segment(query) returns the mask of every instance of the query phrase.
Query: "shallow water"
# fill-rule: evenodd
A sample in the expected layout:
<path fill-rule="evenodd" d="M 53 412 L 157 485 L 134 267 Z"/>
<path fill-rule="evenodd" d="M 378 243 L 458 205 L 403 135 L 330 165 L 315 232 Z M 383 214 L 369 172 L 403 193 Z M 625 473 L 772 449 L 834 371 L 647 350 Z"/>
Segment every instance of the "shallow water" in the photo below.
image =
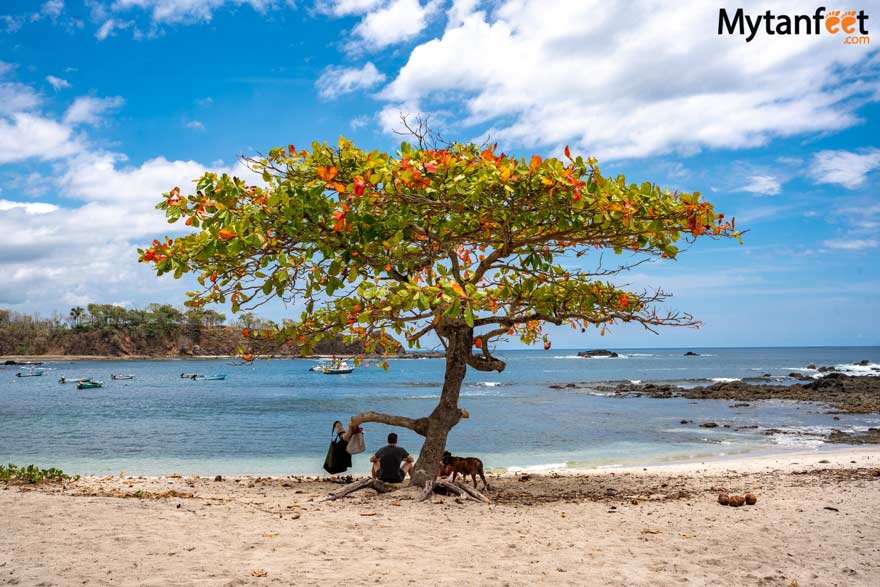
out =
<path fill-rule="evenodd" d="M 356 369 L 351 375 L 330 376 L 308 371 L 314 360 L 275 360 L 234 367 L 227 360 L 89 361 L 47 363 L 44 377 L 16 378 L 17 367 L 0 367 L 0 462 L 35 463 L 81 474 L 158 474 L 174 472 L 205 474 L 318 474 L 330 436 L 331 423 L 366 409 L 422 417 L 434 407 L 442 381 L 444 364 L 442 359 L 391 360 L 389 372 L 373 367 Z M 880 347 L 851 348 L 692 349 L 701 356 L 685 358 L 683 349 L 623 349 L 618 359 L 580 359 L 574 351 L 498 351 L 509 363 L 503 374 L 468 372 L 460 404 L 472 414 L 452 431 L 447 447 L 455 453 L 480 456 L 489 468 L 632 465 L 794 448 L 820 448 L 820 435 L 832 429 L 857 430 L 880 425 L 880 415 L 841 415 L 837 422 L 819 405 L 774 401 L 754 402 L 747 408 L 731 408 L 731 401 L 608 397 L 585 390 L 552 390 L 549 384 L 633 380 L 698 385 L 722 378 L 750 380 L 768 373 L 784 384 L 786 375 L 809 364 L 847 366 L 856 372 L 855 363 L 866 358 L 875 366 L 880 362 Z M 383 444 L 390 427 L 366 424 L 367 453 L 354 456 L 354 472 L 369 470 L 368 455 Z M 78 391 L 73 384 L 58 384 L 58 377 L 92 377 L 106 382 L 103 389 Z M 179 373 L 227 373 L 226 381 L 195 381 L 179 379 Z M 400 429 L 401 445 L 417 454 L 421 437 Z M 767 427 L 786 429 L 796 434 L 767 436 L 763 433 Z M 135 374 L 134 381 L 111 381 L 110 373 Z M 710 420 L 732 428 L 703 429 L 697 425 Z M 757 429 L 735 430 L 735 426 L 758 425 Z M 694 420 L 694 424 L 680 425 L 682 419 Z"/>

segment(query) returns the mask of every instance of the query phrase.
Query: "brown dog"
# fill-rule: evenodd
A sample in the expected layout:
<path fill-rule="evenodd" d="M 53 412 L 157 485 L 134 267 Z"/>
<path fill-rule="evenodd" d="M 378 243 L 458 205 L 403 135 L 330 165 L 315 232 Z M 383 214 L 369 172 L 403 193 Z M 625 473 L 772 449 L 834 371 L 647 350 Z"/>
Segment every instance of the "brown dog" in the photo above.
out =
<path fill-rule="evenodd" d="M 488 490 L 489 486 L 484 475 L 483 464 L 480 459 L 473 457 L 458 457 L 452 456 L 448 451 L 444 453 L 442 462 L 446 471 L 451 467 L 452 475 L 452 481 L 454 482 L 457 475 L 461 474 L 464 479 L 469 475 L 472 477 L 475 489 L 477 486 L 477 474 L 480 477 L 484 485 L 484 489 Z"/>

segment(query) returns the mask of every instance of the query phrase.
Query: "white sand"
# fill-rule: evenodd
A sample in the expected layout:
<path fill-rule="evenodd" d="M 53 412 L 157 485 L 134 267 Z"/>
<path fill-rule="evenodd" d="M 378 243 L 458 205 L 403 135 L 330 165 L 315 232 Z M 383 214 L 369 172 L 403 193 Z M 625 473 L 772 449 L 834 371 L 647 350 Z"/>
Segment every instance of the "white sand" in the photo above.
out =
<path fill-rule="evenodd" d="M 232 478 L 219 482 L 205 478 L 87 478 L 63 487 L 0 488 L 0 585 L 409 585 L 665 585 L 880 586 L 880 449 L 870 448 L 642 468 L 594 471 L 559 476 L 533 475 L 524 483 L 513 476 L 493 477 L 495 506 L 439 498 L 419 504 L 415 488 L 379 496 L 368 490 L 337 502 L 319 502 L 320 498 L 341 485 L 292 478 L 276 479 Z M 737 509 L 716 503 L 719 486 L 734 492 L 754 491 L 758 504 Z M 174 490 L 183 496 L 155 498 L 155 494 Z"/>

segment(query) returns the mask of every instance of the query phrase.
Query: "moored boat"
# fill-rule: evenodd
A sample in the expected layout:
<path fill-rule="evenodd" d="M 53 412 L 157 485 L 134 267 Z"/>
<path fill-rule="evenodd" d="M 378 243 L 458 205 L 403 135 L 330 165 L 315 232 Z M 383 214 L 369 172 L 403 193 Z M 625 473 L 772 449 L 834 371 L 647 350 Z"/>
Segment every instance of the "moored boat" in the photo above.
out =
<path fill-rule="evenodd" d="M 16 373 L 16 377 L 32 377 L 41 376 L 45 373 L 43 369 L 28 369 L 30 370 L 23 371 Z"/>
<path fill-rule="evenodd" d="M 226 376 L 225 374 L 216 374 L 212 375 L 194 375 L 191 379 L 198 381 L 221 380 L 225 380 Z"/>
<path fill-rule="evenodd" d="M 131 374 L 127 375 L 121 374 L 111 374 L 111 379 L 114 380 L 132 380 L 136 377 L 135 376 Z"/>
<path fill-rule="evenodd" d="M 77 384 L 77 389 L 81 390 L 85 389 L 89 389 L 102 388 L 104 383 L 100 381 L 86 380 L 88 381 L 83 381 Z"/>
<path fill-rule="evenodd" d="M 76 383 L 76 384 L 89 381 L 91 380 L 91 377 L 77 378 L 70 378 L 61 376 L 59 379 L 59 383 L 63 384 L 68 383 Z"/>
<path fill-rule="evenodd" d="M 347 361 L 343 360 L 335 359 L 331 364 L 323 366 L 323 374 L 349 374 L 353 372 L 353 367 L 348 364 Z"/>
<path fill-rule="evenodd" d="M 192 373 L 181 373 L 178 377 L 185 379 L 192 379 L 198 376 L 198 374 Z"/>

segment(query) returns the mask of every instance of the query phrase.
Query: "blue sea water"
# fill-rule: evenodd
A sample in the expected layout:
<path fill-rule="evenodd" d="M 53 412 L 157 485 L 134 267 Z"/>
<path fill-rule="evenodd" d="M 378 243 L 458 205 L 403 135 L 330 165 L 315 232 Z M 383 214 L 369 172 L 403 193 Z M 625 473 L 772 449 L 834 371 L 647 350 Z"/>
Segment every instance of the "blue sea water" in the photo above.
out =
<path fill-rule="evenodd" d="M 46 363 L 43 377 L 17 378 L 18 367 L 0 367 L 0 462 L 34 463 L 80 474 L 236 474 L 275 475 L 320 473 L 333 421 L 368 409 L 415 417 L 427 415 L 435 405 L 443 377 L 443 359 L 391 360 L 388 372 L 377 367 L 359 368 L 349 375 L 326 375 L 308 370 L 316 361 L 279 359 L 240 366 L 219 360 L 74 361 Z M 697 385 L 724 379 L 751 380 L 769 374 L 779 385 L 793 382 L 785 376 L 810 364 L 837 365 L 862 374 L 871 370 L 855 364 L 866 358 L 874 368 L 880 363 L 880 347 L 834 348 L 620 349 L 621 358 L 582 359 L 573 351 L 498 350 L 508 365 L 503 373 L 468 372 L 459 404 L 472 414 L 451 432 L 447 447 L 456 454 L 480 456 L 489 468 L 536 469 L 646 464 L 768 451 L 821 449 L 821 434 L 833 429 L 858 430 L 880 425 L 879 415 L 840 415 L 836 421 L 821 404 L 765 401 L 734 409 L 731 401 L 609 397 L 586 389 L 568 390 L 550 389 L 552 383 L 636 381 Z M 367 452 L 354 457 L 354 472 L 369 470 L 368 454 L 382 446 L 390 427 L 366 423 Z M 74 384 L 59 384 L 59 377 L 91 377 L 106 382 L 102 389 L 78 391 Z M 227 373 L 226 381 L 195 381 L 180 379 L 179 373 Z M 399 428 L 400 444 L 416 455 L 422 438 Z M 111 373 L 135 374 L 132 381 L 112 381 Z M 796 434 L 765 435 L 766 428 L 779 428 Z M 711 430 L 697 425 L 708 420 L 723 426 Z M 684 357 L 685 349 L 701 355 Z M 682 419 L 694 420 L 694 424 L 680 425 Z"/>

